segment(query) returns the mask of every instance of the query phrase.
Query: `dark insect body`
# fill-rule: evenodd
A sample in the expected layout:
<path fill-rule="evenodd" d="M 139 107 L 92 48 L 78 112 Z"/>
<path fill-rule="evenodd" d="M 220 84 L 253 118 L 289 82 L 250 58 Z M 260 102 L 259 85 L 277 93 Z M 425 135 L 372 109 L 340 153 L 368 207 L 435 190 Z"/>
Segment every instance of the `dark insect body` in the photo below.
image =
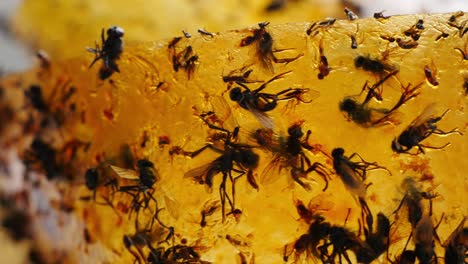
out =
<path fill-rule="evenodd" d="M 273 73 L 273 67 L 272 62 L 277 63 L 287 64 L 300 58 L 304 54 L 299 54 L 298 56 L 290 58 L 277 58 L 275 54 L 276 52 L 280 52 L 285 50 L 273 50 L 273 39 L 270 33 L 266 29 L 270 22 L 263 22 L 258 24 L 259 28 L 253 30 L 253 35 L 243 38 L 240 43 L 240 47 L 244 47 L 256 43 L 256 52 L 257 57 L 260 61 L 262 63 L 263 67 L 268 69 Z"/>
<path fill-rule="evenodd" d="M 370 184 L 366 184 L 364 183 L 367 177 L 367 171 L 371 170 L 382 169 L 387 171 L 391 176 L 391 172 L 384 167 L 379 165 L 375 162 L 368 162 L 366 161 L 356 153 L 354 153 L 348 157 L 344 155 L 344 148 L 335 148 L 332 152 L 333 161 L 333 165 L 336 173 L 340 178 L 348 191 L 355 197 L 356 197 L 363 211 L 368 215 L 372 215 L 366 201 L 366 197 L 367 189 Z M 352 159 L 357 156 L 361 161 L 352 161 Z"/>
<path fill-rule="evenodd" d="M 345 97 L 339 104 L 339 109 L 345 113 L 346 113 L 348 119 L 361 126 L 366 127 L 372 127 L 382 125 L 388 122 L 392 122 L 392 115 L 405 103 L 419 95 L 418 91 L 422 83 L 414 87 L 410 88 L 410 85 L 404 87 L 403 91 L 399 99 L 391 109 L 383 108 L 375 108 L 368 105 L 371 101 L 372 98 L 382 99 L 380 95 L 381 91 L 376 91 L 387 79 L 397 73 L 397 71 L 388 75 L 375 84 L 368 88 L 366 81 L 363 90 L 369 89 L 365 99 L 362 103 L 358 103 L 354 97 L 352 96 Z"/>
<path fill-rule="evenodd" d="M 435 104 L 429 104 L 423 111 L 398 137 L 393 140 L 391 145 L 394 152 L 399 153 L 405 153 L 412 154 L 408 152 L 414 147 L 418 147 L 418 151 L 415 155 L 419 154 L 420 152 L 424 154 L 424 148 L 437 149 L 442 149 L 449 145 L 450 143 L 445 144 L 444 146 L 438 147 L 429 146 L 421 144 L 422 141 L 428 137 L 433 134 L 442 135 L 447 135 L 455 133 L 462 135 L 456 128 L 451 130 L 452 131 L 445 132 L 436 127 L 437 122 L 441 120 L 445 115 L 449 111 L 444 112 L 441 116 L 435 117 L 433 115 Z"/>
<path fill-rule="evenodd" d="M 304 150 L 315 151 L 314 146 L 309 144 L 309 138 L 311 134 L 310 129 L 303 140 L 304 134 L 302 130 L 301 123 L 296 123 L 288 128 L 288 135 L 285 139 L 276 137 L 273 137 L 273 132 L 268 129 L 260 129 L 256 130 L 253 136 L 254 140 L 263 148 L 272 152 L 274 156 L 272 160 L 263 173 L 262 177 L 266 183 L 268 178 L 277 174 L 269 170 L 275 166 L 279 166 L 279 170 L 286 168 L 290 168 L 290 174 L 293 180 L 307 190 L 311 189 L 310 185 L 303 180 L 307 180 L 307 175 L 312 172 L 316 172 L 325 181 L 325 185 L 322 191 L 326 190 L 328 186 L 328 180 L 330 173 L 324 165 L 318 162 L 312 163 Z"/>
<path fill-rule="evenodd" d="M 120 186 L 118 191 L 125 193 L 129 195 L 133 198 L 131 204 L 132 205 L 130 214 L 134 210 L 138 212 L 140 208 L 148 208 L 150 201 L 154 201 L 157 208 L 157 200 L 153 197 L 152 193 L 154 192 L 154 185 L 158 179 L 157 177 L 157 173 L 152 162 L 145 159 L 141 159 L 137 161 L 137 171 L 118 167 L 112 165 L 111 167 L 118 176 L 124 179 L 128 179 L 133 180 L 137 184 Z"/>
<path fill-rule="evenodd" d="M 123 42 L 124 30 L 117 26 L 112 26 L 106 30 L 107 37 L 104 36 L 104 29 L 102 29 L 101 34 L 101 47 L 96 43 L 96 48 L 87 48 L 87 51 L 95 54 L 95 57 L 89 67 L 90 69 L 94 64 L 94 63 L 101 59 L 103 60 L 103 66 L 100 71 L 100 78 L 103 80 L 107 78 L 115 72 L 120 72 L 119 68 L 116 62 L 119 58 L 123 50 Z"/>
<path fill-rule="evenodd" d="M 171 42 L 169 45 L 169 49 L 171 49 L 172 54 L 172 58 L 173 68 L 175 72 L 178 72 L 180 68 L 187 72 L 188 78 L 190 80 L 195 70 L 196 64 L 197 63 L 199 58 L 198 55 L 194 54 L 192 46 L 188 46 L 183 50 L 179 52 L 176 52 L 175 45 L 178 41 L 174 43 Z"/>
<path fill-rule="evenodd" d="M 387 72 L 391 72 L 395 71 L 395 67 L 386 63 L 382 60 L 377 59 L 373 59 L 367 56 L 358 55 L 354 60 L 354 63 L 356 68 L 361 68 L 366 71 L 377 74 L 381 74 Z M 384 60 L 385 58 L 388 54 L 385 54 L 384 56 Z"/>
<path fill-rule="evenodd" d="M 425 65 L 424 70 L 425 75 L 427 80 L 430 84 L 434 86 L 438 86 L 439 84 L 436 74 L 436 70 L 432 69 L 427 65 Z"/>
<path fill-rule="evenodd" d="M 254 188 L 258 188 L 252 170 L 258 166 L 259 156 L 252 151 L 252 147 L 246 144 L 236 143 L 240 127 L 236 127 L 232 132 L 221 127 L 215 126 L 208 121 L 205 115 L 199 116 L 208 127 L 214 130 L 220 131 L 218 136 L 216 142 L 210 143 L 195 151 L 191 152 L 182 151 L 182 154 L 193 158 L 197 156 L 205 150 L 210 149 L 220 154 L 220 156 L 208 164 L 191 170 L 185 174 L 185 178 L 190 178 L 201 184 L 205 184 L 211 189 L 213 185 L 213 179 L 217 174 L 222 174 L 222 180 L 219 187 L 219 192 L 221 204 L 223 220 L 226 215 L 225 210 L 225 204 L 227 200 L 231 208 L 230 214 L 236 212 L 235 201 L 235 184 L 238 178 L 246 174 L 250 185 Z M 227 193 L 227 182 L 229 178 L 231 186 L 231 194 Z M 218 147 L 215 143 L 221 143 L 223 147 Z"/>
<path fill-rule="evenodd" d="M 468 256 L 468 227 L 465 227 L 465 223 L 468 218 L 465 216 L 456 229 L 452 233 L 444 244 L 445 250 L 445 254 L 444 258 L 446 264 L 465 264 Z"/>
<path fill-rule="evenodd" d="M 318 96 L 318 92 L 307 88 L 289 88 L 274 94 L 261 92 L 266 88 L 268 84 L 283 77 L 285 75 L 291 72 L 289 71 L 277 75 L 262 84 L 261 86 L 254 90 L 252 90 L 244 84 L 240 82 L 235 82 L 241 87 L 235 87 L 231 89 L 229 95 L 231 100 L 236 102 L 243 108 L 250 111 L 266 128 L 273 128 L 273 121 L 267 116 L 265 112 L 271 111 L 276 108 L 279 101 L 297 100 L 298 102 L 309 103 Z M 244 88 L 244 91 L 240 88 Z M 311 97 L 308 100 L 307 97 Z"/>
<path fill-rule="evenodd" d="M 392 16 L 387 16 L 383 15 L 383 12 L 377 12 L 379 13 L 374 13 L 373 16 L 375 19 L 383 19 L 385 20 L 391 17 Z"/>

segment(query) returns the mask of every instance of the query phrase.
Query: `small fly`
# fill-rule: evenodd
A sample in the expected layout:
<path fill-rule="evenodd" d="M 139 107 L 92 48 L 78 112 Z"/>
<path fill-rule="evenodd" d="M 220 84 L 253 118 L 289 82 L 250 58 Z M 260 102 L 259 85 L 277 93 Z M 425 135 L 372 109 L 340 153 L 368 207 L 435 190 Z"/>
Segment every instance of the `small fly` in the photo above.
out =
<path fill-rule="evenodd" d="M 355 67 L 357 68 L 361 68 L 366 71 L 376 74 L 383 74 L 388 72 L 392 72 L 396 71 L 395 66 L 388 64 L 385 60 L 389 54 L 388 52 L 389 51 L 385 52 L 382 59 L 374 59 L 368 56 L 359 55 L 354 59 Z"/>
<path fill-rule="evenodd" d="M 175 72 L 178 72 L 180 68 L 187 72 L 188 78 L 190 80 L 195 70 L 195 68 L 199 58 L 198 55 L 194 54 L 192 46 L 188 46 L 183 50 L 179 52 L 176 52 L 175 47 L 170 44 L 169 47 L 172 51 L 172 58 L 173 68 Z"/>
<path fill-rule="evenodd" d="M 265 183 L 274 181 L 271 177 L 277 176 L 278 174 L 271 171 L 276 166 L 280 171 L 284 168 L 290 168 L 290 174 L 293 180 L 305 189 L 310 190 L 310 185 L 303 180 L 307 180 L 307 175 L 312 172 L 316 172 L 325 181 L 325 185 L 322 191 L 326 190 L 328 186 L 328 180 L 330 173 L 326 166 L 318 162 L 312 163 L 304 150 L 312 151 L 316 151 L 313 146 L 309 144 L 309 138 L 311 134 L 311 130 L 308 130 L 305 138 L 302 129 L 302 123 L 300 122 L 291 125 L 288 129 L 288 136 L 284 138 L 273 135 L 273 131 L 268 129 L 257 129 L 253 136 L 254 140 L 263 148 L 272 152 L 274 156 L 272 160 L 262 174 L 262 181 Z"/>
<path fill-rule="evenodd" d="M 441 116 L 435 117 L 433 115 L 435 103 L 433 103 L 428 105 L 416 119 L 396 138 L 392 142 L 392 150 L 397 153 L 404 153 L 411 154 L 409 151 L 414 147 L 418 146 L 418 151 L 414 155 L 421 153 L 425 154 L 424 148 L 435 149 L 442 149 L 451 144 L 448 143 L 440 147 L 429 146 L 421 144 L 422 141 L 427 138 L 432 134 L 443 135 L 447 135 L 457 133 L 461 135 L 463 134 L 457 130 L 457 128 L 450 130 L 452 131 L 445 132 L 439 129 L 436 124 L 438 122 L 442 119 L 449 110 L 445 111 Z"/>
<path fill-rule="evenodd" d="M 389 170 L 384 167 L 379 165 L 375 162 L 368 162 L 363 159 L 358 153 L 354 153 L 348 157 L 344 155 L 344 148 L 335 148 L 332 152 L 333 161 L 333 165 L 336 173 L 341 179 L 347 190 L 352 194 L 357 197 L 362 209 L 366 212 L 367 215 L 371 215 L 370 210 L 365 200 L 366 196 L 367 189 L 370 184 L 366 184 L 364 183 L 367 178 L 367 171 L 371 170 L 382 169 L 387 171 L 391 176 L 392 174 Z M 358 157 L 361 161 L 352 161 L 353 157 Z"/>
<path fill-rule="evenodd" d="M 213 185 L 213 180 L 215 176 L 221 173 L 223 177 L 219 187 L 219 192 L 221 203 L 223 221 L 225 216 L 225 204 L 227 200 L 231 208 L 230 214 L 236 211 L 235 202 L 235 184 L 238 178 L 247 175 L 247 179 L 252 188 L 259 189 L 253 174 L 253 170 L 258 166 L 259 156 L 252 151 L 252 147 L 246 144 L 237 143 L 239 130 L 237 126 L 232 132 L 228 130 L 210 123 L 207 119 L 206 115 L 199 115 L 203 122 L 210 128 L 219 132 L 216 136 L 216 140 L 193 152 L 182 151 L 176 154 L 181 153 L 192 158 L 197 156 L 205 150 L 210 149 L 221 155 L 213 161 L 207 164 L 189 171 L 185 173 L 185 177 L 193 179 L 200 184 L 204 184 L 211 189 Z M 228 178 L 231 185 L 231 193 L 229 194 L 227 190 Z"/>
<path fill-rule="evenodd" d="M 275 54 L 277 52 L 281 52 L 287 49 L 277 50 L 273 50 L 273 39 L 270 33 L 266 29 L 270 22 L 263 22 L 258 24 L 259 28 L 253 30 L 253 35 L 243 38 L 240 43 L 240 47 L 244 47 L 256 43 L 256 55 L 258 59 L 261 63 L 263 67 L 268 69 L 273 73 L 273 67 L 272 62 L 277 63 L 287 64 L 300 58 L 304 54 L 300 54 L 295 57 L 289 58 L 277 58 Z"/>
<path fill-rule="evenodd" d="M 382 92 L 375 92 L 382 83 L 397 72 L 395 72 L 388 75 L 375 84 L 368 88 L 366 83 L 363 90 L 368 89 L 368 92 L 365 99 L 362 103 L 358 103 L 354 97 L 352 96 L 345 97 L 339 104 L 339 109 L 345 113 L 346 113 L 348 119 L 361 126 L 366 127 L 372 127 L 382 125 L 388 122 L 393 122 L 392 117 L 396 110 L 405 103 L 419 95 L 418 91 L 422 84 L 417 85 L 411 88 L 410 84 L 402 89 L 403 91 L 399 99 L 391 109 L 383 108 L 375 108 L 369 106 L 370 101 L 374 96 L 381 100 L 380 93 Z"/>
<path fill-rule="evenodd" d="M 137 171 L 130 169 L 121 168 L 116 166 L 110 166 L 111 168 L 119 177 L 136 181 L 133 185 L 120 186 L 119 191 L 127 194 L 133 197 L 132 203 L 132 209 L 143 207 L 143 208 L 147 208 L 151 199 L 157 204 L 157 200 L 153 197 L 152 193 L 154 192 L 154 185 L 158 179 L 158 175 L 153 163 L 150 161 L 145 159 L 141 159 L 137 161 Z"/>
<path fill-rule="evenodd" d="M 238 103 L 243 108 L 250 111 L 260 122 L 264 126 L 271 129 L 274 127 L 273 122 L 269 116 L 265 113 L 276 108 L 278 101 L 296 100 L 303 103 L 308 103 L 317 98 L 319 94 L 317 91 L 307 88 L 289 88 L 275 94 L 262 92 L 267 86 L 270 83 L 276 80 L 283 78 L 283 76 L 291 72 L 291 70 L 277 75 L 262 84 L 261 86 L 254 90 L 252 90 L 244 84 L 239 82 L 235 82 L 241 87 L 236 87 L 230 90 L 230 99 Z M 244 87 L 244 92 L 240 89 Z"/>
<path fill-rule="evenodd" d="M 116 25 L 111 27 L 106 30 L 107 38 L 105 38 L 104 33 L 104 29 L 102 29 L 101 34 L 101 48 L 96 42 L 95 48 L 86 48 L 87 51 L 95 54 L 95 57 L 89 67 L 90 69 L 94 64 L 94 63 L 101 59 L 103 60 L 103 67 L 100 72 L 101 77 L 105 77 L 100 79 L 104 80 L 108 77 L 114 72 L 120 72 L 119 68 L 116 62 L 119 58 L 123 50 L 123 42 L 124 30 Z M 107 74 L 110 75 L 106 77 Z"/>
<path fill-rule="evenodd" d="M 260 83 L 264 81 L 262 81 L 249 79 L 250 75 L 253 71 L 252 69 L 247 69 L 252 65 L 248 65 L 238 69 L 236 69 L 231 71 L 226 75 L 222 75 L 223 82 L 228 83 L 227 91 L 228 90 L 230 90 L 233 84 L 236 83 Z"/>
<path fill-rule="evenodd" d="M 425 65 L 424 67 L 424 71 L 426 78 L 427 81 L 433 86 L 438 86 L 439 84 L 438 80 L 437 79 L 437 70 L 433 64 L 432 67 L 428 65 Z"/>

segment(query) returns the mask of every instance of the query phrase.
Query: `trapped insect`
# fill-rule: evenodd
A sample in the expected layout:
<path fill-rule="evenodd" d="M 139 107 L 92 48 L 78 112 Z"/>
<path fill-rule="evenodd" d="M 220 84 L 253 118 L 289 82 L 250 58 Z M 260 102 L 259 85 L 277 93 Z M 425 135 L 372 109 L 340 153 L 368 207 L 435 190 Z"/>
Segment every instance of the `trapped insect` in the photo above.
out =
<path fill-rule="evenodd" d="M 259 156 L 252 151 L 252 147 L 246 144 L 237 143 L 239 130 L 238 126 L 232 131 L 223 128 L 210 123 L 204 114 L 199 116 L 205 124 L 210 128 L 219 132 L 216 136 L 214 141 L 193 152 L 182 151 L 183 155 L 195 157 L 207 149 L 210 149 L 221 155 L 213 161 L 207 164 L 189 171 L 185 173 L 185 177 L 193 179 L 200 184 L 204 184 L 211 189 L 213 185 L 213 181 L 215 176 L 221 173 L 222 179 L 219 188 L 223 221 L 226 215 L 225 208 L 226 199 L 231 207 L 230 213 L 234 213 L 237 209 L 235 206 L 235 185 L 237 180 L 244 175 L 247 175 L 248 183 L 254 188 L 259 188 L 253 174 L 253 170 L 258 166 Z M 230 195 L 227 190 L 227 185 L 229 179 L 231 190 Z M 211 113 L 207 115 L 212 115 L 215 113 Z"/>
<path fill-rule="evenodd" d="M 363 90 L 369 89 L 366 97 L 362 103 L 358 103 L 354 96 L 345 97 L 339 104 L 339 109 L 346 114 L 347 118 L 357 124 L 364 127 L 371 127 L 383 125 L 388 122 L 397 122 L 397 120 L 393 120 L 393 114 L 405 103 L 419 95 L 419 90 L 422 84 L 419 84 L 413 87 L 409 83 L 406 87 L 402 87 L 402 93 L 399 99 L 392 108 L 377 108 L 369 106 L 371 99 L 376 97 L 381 99 L 380 92 L 375 92 L 385 81 L 396 73 L 395 72 L 388 75 L 370 87 L 365 83 Z"/>
<path fill-rule="evenodd" d="M 266 88 L 268 84 L 278 79 L 282 79 L 284 75 L 285 75 L 291 72 L 289 71 L 277 75 L 273 77 L 254 90 L 251 90 L 246 84 L 239 82 L 235 83 L 241 87 L 235 87 L 231 89 L 229 95 L 231 100 L 236 102 L 243 108 L 250 111 L 266 128 L 273 128 L 273 122 L 269 116 L 265 112 L 275 109 L 279 101 L 283 101 L 296 100 L 305 103 L 310 103 L 313 99 L 317 98 L 319 94 L 318 92 L 308 88 L 288 88 L 275 94 L 262 92 Z"/>
<path fill-rule="evenodd" d="M 141 159 L 137 161 L 137 165 L 136 167 L 137 171 L 130 169 L 121 168 L 116 166 L 110 166 L 113 171 L 120 177 L 124 179 L 129 179 L 135 181 L 135 184 L 129 185 L 120 186 L 119 191 L 127 194 L 133 197 L 131 204 L 132 204 L 132 211 L 141 208 L 148 208 L 150 201 L 154 201 L 157 208 L 157 201 L 154 197 L 152 193 L 154 192 L 154 185 L 158 179 L 158 175 L 156 171 L 152 162 L 146 159 Z"/>
<path fill-rule="evenodd" d="M 363 159 L 358 153 L 354 153 L 348 157 L 344 155 L 345 150 L 342 148 L 336 148 L 332 150 L 333 164 L 336 173 L 340 178 L 348 191 L 354 196 L 356 197 L 361 207 L 366 213 L 367 215 L 371 215 L 370 209 L 369 209 L 366 201 L 366 197 L 367 189 L 370 184 L 366 184 L 365 181 L 367 178 L 367 171 L 372 170 L 380 169 L 385 170 L 391 175 L 390 171 L 384 167 L 379 165 L 375 162 L 368 162 Z M 353 157 L 358 157 L 361 161 L 352 161 Z"/>
<path fill-rule="evenodd" d="M 443 245 L 445 248 L 445 254 L 444 259 L 446 264 L 465 264 L 468 252 L 468 227 L 465 227 L 465 223 L 468 218 L 466 215 L 462 220 L 458 226 L 452 233 Z"/>
<path fill-rule="evenodd" d="M 90 69 L 94 64 L 94 63 L 101 59 L 103 60 L 103 67 L 100 73 L 103 80 L 107 78 L 106 74 L 110 75 L 114 72 L 120 72 L 119 68 L 116 62 L 119 58 L 123 50 L 123 42 L 124 30 L 117 26 L 112 26 L 106 30 L 107 37 L 104 36 L 104 29 L 102 29 L 101 34 L 101 47 L 96 42 L 95 48 L 86 48 L 87 51 L 95 54 L 95 58 L 91 63 L 89 67 Z"/>
<path fill-rule="evenodd" d="M 278 168 L 279 172 L 284 168 L 290 169 L 290 175 L 294 181 L 307 190 L 311 189 L 310 184 L 304 181 L 308 180 L 308 174 L 315 171 L 325 181 L 325 185 L 322 191 L 326 190 L 328 186 L 328 180 L 330 173 L 326 166 L 318 162 L 312 163 L 305 150 L 310 151 L 316 151 L 313 146 L 309 144 L 309 138 L 312 132 L 308 129 L 305 139 L 301 121 L 292 125 L 288 129 L 288 136 L 284 138 L 274 135 L 272 130 L 266 129 L 257 129 L 253 135 L 254 140 L 263 148 L 272 152 L 273 158 L 262 174 L 263 183 L 271 182 L 273 181 L 272 177 L 278 176 L 278 172 L 270 171 L 274 168 Z"/>
<path fill-rule="evenodd" d="M 445 111 L 441 116 L 434 117 L 433 113 L 435 107 L 435 103 L 433 103 L 428 105 L 416 119 L 396 138 L 392 142 L 391 146 L 393 151 L 397 153 L 404 153 L 411 154 L 409 151 L 414 147 L 418 147 L 418 151 L 414 155 L 421 153 L 425 154 L 424 148 L 435 149 L 442 149 L 451 144 L 448 143 L 440 147 L 435 147 L 421 144 L 422 141 L 427 138 L 432 134 L 443 135 L 447 135 L 457 133 L 461 135 L 463 134 L 455 128 L 447 132 L 443 131 L 437 127 L 437 123 L 442 119 L 449 110 Z"/>
<path fill-rule="evenodd" d="M 240 47 L 243 47 L 251 45 L 255 43 L 256 45 L 256 55 L 258 59 L 261 63 L 263 67 L 267 69 L 271 72 L 274 72 L 272 62 L 277 63 L 287 64 L 300 58 L 304 54 L 300 54 L 295 57 L 287 58 L 277 58 L 275 53 L 287 50 L 288 49 L 283 49 L 277 50 L 273 49 L 273 43 L 274 41 L 271 35 L 266 29 L 270 22 L 263 22 L 258 24 L 259 28 L 253 30 L 253 35 L 243 38 L 240 43 Z"/>

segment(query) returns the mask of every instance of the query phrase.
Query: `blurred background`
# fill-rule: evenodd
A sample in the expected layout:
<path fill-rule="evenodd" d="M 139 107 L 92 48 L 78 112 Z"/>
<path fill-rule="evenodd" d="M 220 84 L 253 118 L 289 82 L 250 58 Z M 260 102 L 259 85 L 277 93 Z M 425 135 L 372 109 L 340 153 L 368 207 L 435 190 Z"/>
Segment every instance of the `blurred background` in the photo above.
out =
<path fill-rule="evenodd" d="M 64 58 L 78 56 L 84 53 L 87 46 L 94 46 L 94 42 L 99 40 L 101 28 L 116 24 L 125 28 L 132 28 L 132 31 L 126 30 L 125 41 L 148 41 L 168 38 L 181 34 L 182 30 L 193 33 L 200 27 L 210 31 L 220 31 L 245 27 L 261 21 L 269 21 L 273 23 L 308 21 L 331 17 L 344 18 L 343 8 L 347 5 L 361 17 L 370 17 L 376 12 L 384 11 L 385 15 L 433 13 L 442 13 L 460 11 L 468 11 L 468 0 L 395 0 L 391 1 L 377 0 L 260 0 L 253 1 L 233 0 L 214 1 L 206 0 L 133 1 L 130 9 L 127 1 L 104 0 L 99 2 L 87 0 L 0 0 L 0 74 L 26 70 L 33 64 L 35 51 L 43 49 L 53 58 Z M 125 17 L 125 24 L 118 23 Z"/>

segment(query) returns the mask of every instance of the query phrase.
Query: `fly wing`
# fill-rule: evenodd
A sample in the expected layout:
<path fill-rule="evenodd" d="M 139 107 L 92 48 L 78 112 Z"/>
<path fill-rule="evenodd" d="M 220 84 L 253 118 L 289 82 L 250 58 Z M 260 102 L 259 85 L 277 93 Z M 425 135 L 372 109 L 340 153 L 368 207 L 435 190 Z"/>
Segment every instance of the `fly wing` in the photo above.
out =
<path fill-rule="evenodd" d="M 209 163 L 195 168 L 188 171 L 184 174 L 184 178 L 188 178 L 200 184 L 204 184 L 205 182 L 205 177 L 209 170 L 210 170 L 211 164 Z"/>
<path fill-rule="evenodd" d="M 429 120 L 427 119 L 430 119 L 434 112 L 435 107 L 435 103 L 428 104 L 418 117 L 411 123 L 410 127 L 417 127 L 423 124 Z"/>
<path fill-rule="evenodd" d="M 261 175 L 260 179 L 260 183 L 263 185 L 267 185 L 271 184 L 275 182 L 280 178 L 281 164 L 281 158 L 283 158 L 279 155 L 274 155 L 273 159 L 272 159 L 264 169 Z"/>
<path fill-rule="evenodd" d="M 354 170 L 351 167 L 348 163 L 349 162 L 341 161 L 339 167 L 340 165 L 340 169 L 338 174 L 346 188 L 353 194 L 361 198 L 365 198 L 366 194 L 366 187 L 361 176 Z"/>
<path fill-rule="evenodd" d="M 231 107 L 223 96 L 210 96 L 210 102 L 212 106 L 213 112 L 217 115 L 219 119 L 224 121 L 223 124 L 223 128 L 229 128 L 227 129 L 233 128 L 238 126 L 238 125 L 237 121 L 232 113 Z"/>
<path fill-rule="evenodd" d="M 249 104 L 248 106 L 249 110 L 264 127 L 270 129 L 274 129 L 274 123 L 271 117 L 270 117 L 265 113 L 258 110 L 252 107 L 251 108 Z"/>
<path fill-rule="evenodd" d="M 122 168 L 117 166 L 110 165 L 111 168 L 119 177 L 127 179 L 131 179 L 134 180 L 139 179 L 138 173 L 135 170 Z"/>

